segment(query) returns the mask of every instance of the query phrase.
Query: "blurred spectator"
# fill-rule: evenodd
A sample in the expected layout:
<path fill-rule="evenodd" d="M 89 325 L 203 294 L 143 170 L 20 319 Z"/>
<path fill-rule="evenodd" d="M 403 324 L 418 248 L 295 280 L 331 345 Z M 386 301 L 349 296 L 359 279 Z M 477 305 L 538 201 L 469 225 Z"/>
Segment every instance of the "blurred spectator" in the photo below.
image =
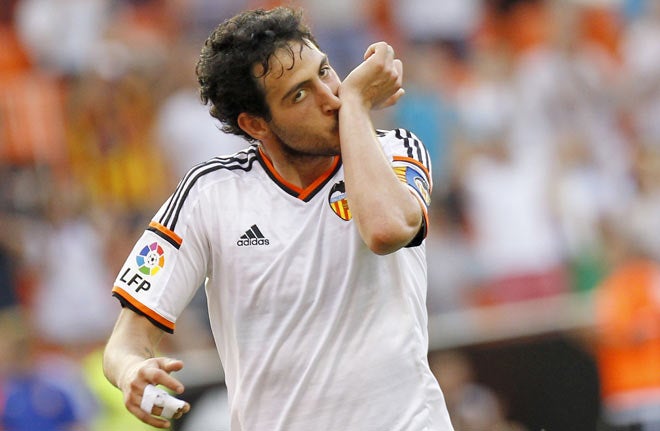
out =
<path fill-rule="evenodd" d="M 649 3 L 653 3 L 654 0 L 622 0 L 621 10 L 624 17 L 629 20 L 633 20 L 638 18 L 644 15 L 649 4 Z"/>
<path fill-rule="evenodd" d="M 543 170 L 533 163 L 515 156 L 508 145 L 500 140 L 489 144 L 473 157 L 466 168 L 464 183 L 466 198 L 466 211 L 473 245 L 482 273 L 484 288 L 481 299 L 487 302 L 497 302 L 536 298 L 565 292 L 567 287 L 563 272 L 563 262 L 548 202 L 549 198 L 548 184 Z"/>
<path fill-rule="evenodd" d="M 179 179 L 170 177 L 166 157 L 158 148 L 153 133 L 153 128 L 156 103 L 149 75 L 142 70 L 130 70 L 110 80 L 93 73 L 84 75 L 71 82 L 68 101 L 67 132 L 72 177 L 80 185 L 85 196 L 95 207 L 121 208 L 127 211 L 140 212 L 145 209 L 151 211 L 163 199 L 173 183 Z"/>
<path fill-rule="evenodd" d="M 23 0 L 18 2 L 16 13 L 17 30 L 34 63 L 41 69 L 59 75 L 77 74 L 92 67 L 93 53 L 107 27 L 110 9 L 110 0 Z"/>
<path fill-rule="evenodd" d="M 198 47 L 182 43 L 174 47 L 178 55 L 173 56 L 169 69 L 171 74 L 169 93 L 157 110 L 154 127 L 157 143 L 167 157 L 172 173 L 178 180 L 193 166 L 214 157 L 233 153 L 248 146 L 243 138 L 221 132 L 220 123 L 210 116 L 207 106 L 203 105 L 200 99 L 194 72 L 194 67 L 198 53 Z"/>
<path fill-rule="evenodd" d="M 4 431 L 31 431 L 35 430 L 56 431 L 81 431 L 86 429 L 86 424 L 93 413 L 93 400 L 86 391 L 86 386 L 76 379 L 76 364 L 69 362 L 67 367 L 54 357 L 49 357 L 45 363 L 40 363 L 36 355 L 34 337 L 23 311 L 19 309 L 9 312 L 5 309 L 0 315 L 0 325 L 3 335 L 0 341 L 0 428 Z"/>
<path fill-rule="evenodd" d="M 395 23 L 401 30 L 405 39 L 414 43 L 444 42 L 452 42 L 465 47 L 473 33 L 479 25 L 482 16 L 483 2 L 478 0 L 447 0 L 440 2 L 432 0 L 392 0 L 393 18 Z"/>
<path fill-rule="evenodd" d="M 0 315 L 6 312 L 13 312 L 19 307 L 18 288 L 18 273 L 21 250 L 17 239 L 18 235 L 10 229 L 16 226 L 13 219 L 0 207 L 0 225 L 4 227 L 10 228 L 0 239 Z M 0 199 L 0 205 L 4 203 Z M 3 330 L 1 333 L 7 333 Z"/>
<path fill-rule="evenodd" d="M 353 68 L 362 62 L 365 49 L 372 43 L 376 42 L 375 26 L 369 13 L 371 0 L 367 0 L 356 2 L 352 0 L 335 0 L 331 2 L 323 0 L 291 0 L 287 1 L 273 0 L 255 0 L 256 5 L 267 8 L 282 5 L 304 8 L 306 18 L 315 35 L 315 37 L 321 48 L 332 60 L 332 66 L 342 80 Z"/>
<path fill-rule="evenodd" d="M 628 232 L 635 244 L 646 251 L 650 258 L 660 262 L 660 235 L 653 234 L 660 231 L 660 146 L 656 147 L 641 147 L 634 168 L 634 173 L 637 187 L 633 199 L 625 210 L 621 222 L 625 225 L 624 229 Z"/>
<path fill-rule="evenodd" d="M 2 122 L 0 129 L 0 162 L 5 166 L 18 171 L 39 174 L 39 168 L 60 172 L 66 159 L 64 140 L 62 89 L 57 80 L 40 70 L 18 70 L 8 66 L 8 69 L 0 70 L 0 118 Z"/>
<path fill-rule="evenodd" d="M 450 192 L 445 195 L 434 196 L 430 210 L 430 225 L 427 239 L 428 283 L 426 306 L 430 315 L 459 310 L 471 307 L 478 276 L 474 256 L 465 235 L 462 204 L 458 194 Z"/>
<path fill-rule="evenodd" d="M 457 132 L 456 122 L 457 116 L 454 104 L 454 89 L 459 79 L 459 70 L 462 66 L 462 59 L 457 57 L 451 46 L 438 41 L 408 45 L 404 54 L 406 61 L 406 95 L 392 109 L 392 123 L 411 131 L 422 140 L 430 154 L 433 166 L 434 191 L 443 194 L 448 192 L 448 181 L 452 174 L 451 146 Z"/>
<path fill-rule="evenodd" d="M 582 140 L 575 138 L 574 140 L 558 143 L 559 164 L 553 186 L 553 195 L 555 211 L 560 231 L 560 236 L 566 255 L 566 260 L 571 272 L 572 286 L 575 291 L 583 292 L 591 290 L 600 282 L 607 267 L 607 258 L 603 250 L 606 245 L 606 239 L 603 231 L 609 217 L 606 198 L 601 186 L 601 174 L 594 163 L 592 155 Z"/>
<path fill-rule="evenodd" d="M 61 389 L 32 375 L 25 375 L 11 377 L 4 387 L 4 405 L 0 406 L 0 426 L 7 431 L 32 431 L 36 430 L 45 431 L 70 431 L 83 430 L 84 425 L 80 423 L 81 418 L 77 416 L 72 402 Z"/>
<path fill-rule="evenodd" d="M 596 305 L 597 319 L 596 356 L 600 373 L 604 420 L 615 431 L 632 430 L 652 431 L 660 429 L 660 266 L 657 261 L 650 260 L 642 254 L 624 254 L 614 270 L 598 288 Z"/>
<path fill-rule="evenodd" d="M 632 145 L 628 140 L 623 126 L 622 101 L 621 94 L 625 70 L 621 67 L 619 42 L 621 35 L 617 9 L 611 5 L 597 4 L 578 8 L 580 31 L 576 36 L 576 42 L 561 53 L 565 56 L 564 67 L 573 79 L 573 93 L 580 98 L 572 97 L 575 104 L 582 102 L 581 111 L 576 112 L 574 127 L 583 132 L 598 168 L 601 173 L 602 189 L 609 192 L 607 204 L 609 213 L 614 214 L 628 204 L 632 186 L 630 172 L 633 161 Z"/>
<path fill-rule="evenodd" d="M 0 75 L 20 73 L 29 68 L 30 62 L 25 48 L 21 42 L 16 30 L 14 23 L 14 17 L 16 5 L 19 0 L 4 0 L 0 9 L 0 45 L 3 49 L 0 52 Z"/>
<path fill-rule="evenodd" d="M 38 335 L 44 342 L 69 348 L 102 342 L 114 324 L 113 301 L 106 293 L 113 280 L 106 265 L 103 230 L 94 224 L 78 190 L 70 185 L 66 191 L 54 188 L 44 223 L 32 223 L 26 227 L 24 241 L 26 264 L 30 271 L 38 275 L 30 303 L 33 322 Z M 76 310 L 71 313 L 64 310 Z"/>
<path fill-rule="evenodd" d="M 508 56 L 489 45 L 482 45 L 472 55 L 472 75 L 458 91 L 457 102 L 463 140 L 461 162 L 458 175 L 465 198 L 465 210 L 471 242 L 484 286 L 478 301 L 496 302 L 535 298 L 566 291 L 563 278 L 563 260 L 549 203 L 550 191 L 549 180 L 551 160 L 540 155 L 547 154 L 541 130 L 536 130 L 535 141 L 526 142 L 525 148 L 519 145 L 513 124 L 525 114 L 517 107 L 516 88 L 512 85 Z"/>
<path fill-rule="evenodd" d="M 627 88 L 627 105 L 630 109 L 630 114 L 634 135 L 641 145 L 660 147 L 660 123 L 658 119 L 660 115 L 660 54 L 660 2 L 653 0 L 646 2 L 645 12 L 632 20 L 621 38 L 621 52 Z"/>
<path fill-rule="evenodd" d="M 247 7 L 251 7 L 253 0 L 225 0 L 221 1 L 213 0 L 172 0 L 173 6 L 175 12 L 175 16 L 179 17 L 185 30 L 183 37 L 186 39 L 196 41 L 192 44 L 197 47 L 219 23 L 233 16 Z"/>

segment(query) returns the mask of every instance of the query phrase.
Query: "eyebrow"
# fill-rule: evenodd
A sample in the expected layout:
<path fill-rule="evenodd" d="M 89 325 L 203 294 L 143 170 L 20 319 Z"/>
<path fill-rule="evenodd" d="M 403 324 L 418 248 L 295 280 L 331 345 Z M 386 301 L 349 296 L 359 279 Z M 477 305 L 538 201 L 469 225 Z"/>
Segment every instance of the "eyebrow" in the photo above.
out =
<path fill-rule="evenodd" d="M 305 86 L 311 82 L 311 79 L 307 79 L 297 84 L 284 94 L 282 98 L 281 97 L 281 101 L 283 101 L 287 99 L 293 94 L 301 88 Z M 319 70 L 329 64 L 328 57 L 327 55 L 324 55 L 319 64 L 319 66 L 318 70 Z"/>

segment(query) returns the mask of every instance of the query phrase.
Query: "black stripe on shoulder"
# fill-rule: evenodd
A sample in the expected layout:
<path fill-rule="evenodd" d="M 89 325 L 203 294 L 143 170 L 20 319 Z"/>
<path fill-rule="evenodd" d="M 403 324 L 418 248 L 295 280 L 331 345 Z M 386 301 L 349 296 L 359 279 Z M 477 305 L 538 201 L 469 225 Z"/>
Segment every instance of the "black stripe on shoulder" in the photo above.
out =
<path fill-rule="evenodd" d="M 173 211 L 180 201 L 180 197 L 187 184 L 189 184 L 190 180 L 196 176 L 198 172 L 210 166 L 225 162 L 229 163 L 234 162 L 241 163 L 240 152 L 236 155 L 231 157 L 217 157 L 197 165 L 190 169 L 180 181 L 169 201 L 167 207 L 159 221 L 163 226 L 166 226 Z"/>
<path fill-rule="evenodd" d="M 159 230 L 159 229 L 150 226 L 145 229 L 154 233 L 160 237 L 165 240 L 173 246 L 178 250 L 180 248 L 180 244 L 172 238 Z"/>
<path fill-rule="evenodd" d="M 428 166 L 430 158 L 428 151 L 414 135 L 410 131 L 405 129 L 400 128 L 395 130 L 395 135 L 398 139 L 402 140 L 406 149 L 408 157 L 413 158 L 419 161 L 426 166 Z"/>
<path fill-rule="evenodd" d="M 231 156 L 227 157 L 217 157 L 203 163 L 198 164 L 189 171 L 179 183 L 159 221 L 159 223 L 173 231 L 175 229 L 181 209 L 194 184 L 202 177 L 210 173 L 221 169 L 250 171 L 254 163 L 257 159 L 257 146 L 252 146 Z"/>

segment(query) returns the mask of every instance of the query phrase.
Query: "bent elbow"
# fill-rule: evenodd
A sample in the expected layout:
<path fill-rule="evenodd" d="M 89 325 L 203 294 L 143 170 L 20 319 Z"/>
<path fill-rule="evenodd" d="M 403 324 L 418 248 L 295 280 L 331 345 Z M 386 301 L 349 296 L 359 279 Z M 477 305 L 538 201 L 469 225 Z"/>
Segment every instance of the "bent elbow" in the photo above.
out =
<path fill-rule="evenodd" d="M 373 238 L 369 239 L 371 240 L 366 241 L 367 247 L 374 253 L 378 255 L 385 255 L 390 254 L 396 251 L 402 247 L 402 245 L 389 241 Z"/>
<path fill-rule="evenodd" d="M 414 225 L 409 224 L 402 226 L 398 225 L 390 228 L 384 226 L 369 233 L 364 239 L 367 246 L 372 252 L 378 255 L 386 255 L 394 252 L 407 245 L 415 236 L 419 230 L 421 221 Z"/>

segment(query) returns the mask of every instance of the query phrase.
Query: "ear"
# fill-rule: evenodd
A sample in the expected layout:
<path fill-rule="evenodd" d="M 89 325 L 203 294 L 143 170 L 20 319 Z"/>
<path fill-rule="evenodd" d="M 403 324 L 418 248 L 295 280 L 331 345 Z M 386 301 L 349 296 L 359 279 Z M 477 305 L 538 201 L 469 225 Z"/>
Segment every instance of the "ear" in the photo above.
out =
<path fill-rule="evenodd" d="M 249 114 L 243 112 L 238 115 L 237 120 L 239 127 L 253 138 L 257 140 L 262 141 L 270 134 L 270 129 L 266 121 L 262 117 Z"/>

